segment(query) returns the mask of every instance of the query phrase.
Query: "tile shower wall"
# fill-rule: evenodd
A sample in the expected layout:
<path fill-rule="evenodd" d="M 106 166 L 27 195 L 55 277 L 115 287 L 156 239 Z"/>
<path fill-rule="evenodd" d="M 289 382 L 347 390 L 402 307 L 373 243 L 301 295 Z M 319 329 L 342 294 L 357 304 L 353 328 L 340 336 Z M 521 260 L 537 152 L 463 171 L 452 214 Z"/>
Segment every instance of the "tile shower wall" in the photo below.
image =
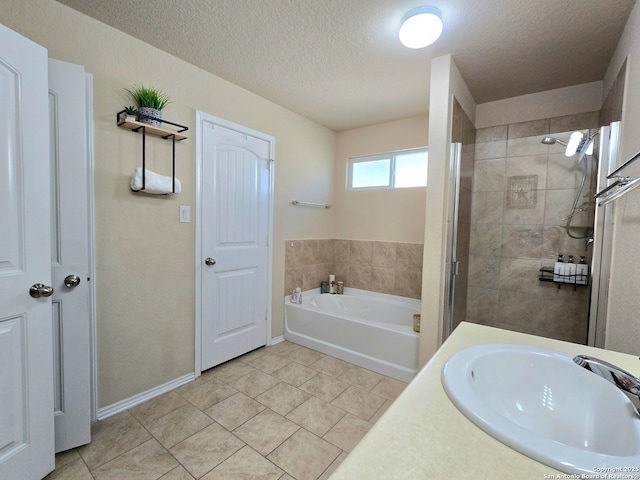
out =
<path fill-rule="evenodd" d="M 589 299 L 589 289 L 584 287 L 573 288 L 539 281 L 539 267 L 553 265 L 557 254 L 573 255 L 576 262 L 582 254 L 590 260 L 591 248 L 587 249 L 585 240 L 573 240 L 564 232 L 564 218 L 570 211 L 581 177 L 581 167 L 574 159 L 566 158 L 560 145 L 541 145 L 542 137 L 553 133 L 598 127 L 598 112 L 478 129 L 476 141 L 467 304 L 467 319 L 473 322 L 580 343 L 586 342 Z M 576 216 L 575 226 L 592 225 L 592 207 Z M 591 185 L 587 184 L 584 194 L 587 202 Z"/>
<path fill-rule="evenodd" d="M 331 274 L 336 275 L 336 281 L 343 281 L 345 286 L 377 292 L 420 299 L 421 289 L 423 244 L 332 239 L 319 239 L 317 240 L 285 240 L 285 288 L 284 295 L 289 295 L 297 286 L 301 287 L 303 291 L 319 287 L 321 282 Z"/>

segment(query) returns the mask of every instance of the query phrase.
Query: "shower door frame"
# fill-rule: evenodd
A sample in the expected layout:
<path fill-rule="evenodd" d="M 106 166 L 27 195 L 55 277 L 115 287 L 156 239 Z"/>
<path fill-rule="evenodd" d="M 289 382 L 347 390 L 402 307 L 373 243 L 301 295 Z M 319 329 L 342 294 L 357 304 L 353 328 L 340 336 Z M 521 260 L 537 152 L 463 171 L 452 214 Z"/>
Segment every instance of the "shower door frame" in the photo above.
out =
<path fill-rule="evenodd" d="M 451 334 L 454 328 L 454 318 L 455 291 L 456 277 L 458 273 L 457 247 L 458 233 L 459 197 L 460 193 L 460 175 L 462 151 L 462 143 L 456 142 L 450 144 L 449 189 L 449 201 L 448 228 L 447 237 L 449 240 L 445 257 L 445 277 L 447 281 L 445 285 L 444 300 L 444 317 L 442 336 L 442 342 Z"/>
<path fill-rule="evenodd" d="M 611 267 L 614 225 L 613 220 L 613 203 L 600 207 L 596 205 L 594 217 L 593 251 L 591 266 L 591 289 L 587 344 L 600 348 L 605 348 L 606 321 L 608 298 L 609 282 Z M 596 191 L 601 191 L 613 182 L 607 179 L 607 175 L 616 168 L 620 133 L 620 122 L 618 121 L 600 128 L 599 156 Z"/>

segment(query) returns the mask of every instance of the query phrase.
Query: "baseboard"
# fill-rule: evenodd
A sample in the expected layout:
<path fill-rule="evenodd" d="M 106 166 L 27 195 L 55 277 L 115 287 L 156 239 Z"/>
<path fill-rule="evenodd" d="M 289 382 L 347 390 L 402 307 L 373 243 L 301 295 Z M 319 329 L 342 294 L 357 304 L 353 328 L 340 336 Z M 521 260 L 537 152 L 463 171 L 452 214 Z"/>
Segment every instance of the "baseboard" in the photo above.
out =
<path fill-rule="evenodd" d="M 190 373 L 166 383 L 108 406 L 102 408 L 98 408 L 97 413 L 97 420 L 99 421 L 124 411 L 170 391 L 195 379 L 195 373 Z"/>
<path fill-rule="evenodd" d="M 269 346 L 273 346 L 284 341 L 284 335 L 282 335 L 271 339 Z"/>

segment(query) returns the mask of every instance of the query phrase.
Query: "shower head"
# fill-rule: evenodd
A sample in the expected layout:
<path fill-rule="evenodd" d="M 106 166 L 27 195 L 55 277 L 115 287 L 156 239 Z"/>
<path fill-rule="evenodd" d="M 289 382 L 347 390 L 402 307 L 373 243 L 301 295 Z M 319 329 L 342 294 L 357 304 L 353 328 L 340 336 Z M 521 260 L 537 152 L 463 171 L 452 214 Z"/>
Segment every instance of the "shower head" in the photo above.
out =
<path fill-rule="evenodd" d="M 564 146 L 567 146 L 567 142 L 557 138 L 549 136 L 545 137 L 541 140 L 542 145 L 543 144 L 548 145 L 552 145 L 558 143 Z"/>

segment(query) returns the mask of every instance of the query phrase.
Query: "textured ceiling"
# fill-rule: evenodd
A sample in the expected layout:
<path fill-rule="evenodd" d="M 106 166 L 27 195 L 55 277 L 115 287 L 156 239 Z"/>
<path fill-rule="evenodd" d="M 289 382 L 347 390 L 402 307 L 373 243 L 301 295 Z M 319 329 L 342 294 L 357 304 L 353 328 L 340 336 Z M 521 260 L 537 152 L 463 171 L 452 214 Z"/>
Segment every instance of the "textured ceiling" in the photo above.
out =
<path fill-rule="evenodd" d="M 216 75 L 337 131 L 426 113 L 428 109 L 430 58 L 451 53 L 477 104 L 602 79 L 635 0 L 430 0 L 426 2 L 413 0 L 57 0 L 62 3 L 202 68 Z M 433 45 L 420 50 L 409 50 L 400 45 L 397 34 L 401 18 L 409 10 L 422 4 L 436 5 L 443 13 L 444 30 L 442 37 Z"/>

